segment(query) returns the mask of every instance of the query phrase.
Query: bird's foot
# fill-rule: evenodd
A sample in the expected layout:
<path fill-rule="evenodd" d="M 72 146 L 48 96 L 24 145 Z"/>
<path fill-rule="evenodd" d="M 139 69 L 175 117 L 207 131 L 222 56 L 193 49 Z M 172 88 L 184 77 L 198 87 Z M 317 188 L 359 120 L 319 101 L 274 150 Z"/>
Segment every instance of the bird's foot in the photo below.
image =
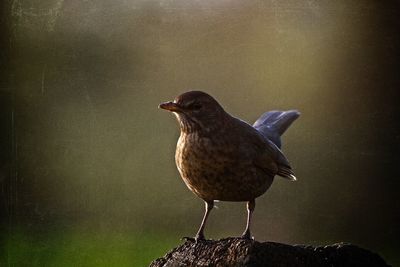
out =
<path fill-rule="evenodd" d="M 181 238 L 181 240 L 186 241 L 194 242 L 197 243 L 202 241 L 206 241 L 206 240 L 204 236 L 200 236 L 196 235 L 196 237 L 186 237 L 186 236 Z"/>
<path fill-rule="evenodd" d="M 250 231 L 246 231 L 242 234 L 241 238 L 243 239 L 250 240 L 254 240 L 254 238 L 251 234 Z"/>
<path fill-rule="evenodd" d="M 194 242 L 197 240 L 195 238 L 191 237 L 189 237 L 185 236 L 180 239 L 183 241 L 189 241 Z"/>

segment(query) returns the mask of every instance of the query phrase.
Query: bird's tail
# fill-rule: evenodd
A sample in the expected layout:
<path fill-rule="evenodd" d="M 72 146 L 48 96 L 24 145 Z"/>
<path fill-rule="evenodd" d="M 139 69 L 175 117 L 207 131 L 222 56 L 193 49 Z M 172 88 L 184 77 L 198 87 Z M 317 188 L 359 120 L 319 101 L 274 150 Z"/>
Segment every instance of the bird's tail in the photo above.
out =
<path fill-rule="evenodd" d="M 281 139 L 280 137 L 287 129 L 292 123 L 295 120 L 301 115 L 297 110 L 291 110 L 287 111 L 270 111 L 263 114 L 252 126 L 257 129 L 262 135 L 272 141 L 277 147 L 281 148 Z"/>

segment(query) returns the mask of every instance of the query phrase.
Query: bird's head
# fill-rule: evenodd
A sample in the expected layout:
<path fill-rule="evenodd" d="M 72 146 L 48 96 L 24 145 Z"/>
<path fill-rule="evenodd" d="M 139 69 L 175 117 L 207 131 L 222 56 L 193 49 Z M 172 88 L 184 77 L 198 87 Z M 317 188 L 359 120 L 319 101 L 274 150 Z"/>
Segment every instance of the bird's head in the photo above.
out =
<path fill-rule="evenodd" d="M 210 131 L 214 129 L 224 117 L 226 113 L 218 102 L 212 97 L 206 93 L 199 91 L 189 91 L 178 96 L 172 101 L 159 104 L 159 108 L 167 110 L 174 113 L 180 124 L 181 130 L 185 132 L 202 131 Z"/>

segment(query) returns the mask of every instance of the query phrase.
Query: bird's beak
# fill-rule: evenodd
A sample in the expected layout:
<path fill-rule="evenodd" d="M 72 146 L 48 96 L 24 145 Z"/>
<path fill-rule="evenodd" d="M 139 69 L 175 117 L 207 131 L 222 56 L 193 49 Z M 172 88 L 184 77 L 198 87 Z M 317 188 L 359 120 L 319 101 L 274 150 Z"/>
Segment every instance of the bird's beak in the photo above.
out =
<path fill-rule="evenodd" d="M 171 102 L 164 102 L 159 105 L 159 108 L 167 110 L 173 112 L 182 112 L 183 110 L 177 103 Z"/>

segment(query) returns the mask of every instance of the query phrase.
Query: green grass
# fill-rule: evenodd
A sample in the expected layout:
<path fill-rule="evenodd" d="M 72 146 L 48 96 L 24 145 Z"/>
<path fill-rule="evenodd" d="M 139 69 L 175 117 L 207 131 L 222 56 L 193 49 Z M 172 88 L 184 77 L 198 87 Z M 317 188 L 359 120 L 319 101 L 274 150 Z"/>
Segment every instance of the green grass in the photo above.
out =
<path fill-rule="evenodd" d="M 151 261 L 164 255 L 167 251 L 181 243 L 177 235 L 164 233 L 150 233 L 115 232 L 95 230 L 89 231 L 68 229 L 61 229 L 42 232 L 21 230 L 13 230 L 0 238 L 0 267 L 23 267 L 27 266 L 32 267 L 53 267 L 73 267 L 78 266 L 91 267 L 111 266 L 125 267 L 123 266 L 135 267 L 148 266 Z M 381 248 L 380 253 L 388 263 L 394 266 L 399 266 L 400 261 L 397 247 L 389 244 L 385 247 Z"/>
<path fill-rule="evenodd" d="M 61 231 L 44 234 L 28 234 L 22 231 L 18 231 L 8 235 L 3 242 L 3 249 L 0 261 L 0 266 L 55 266 L 59 267 L 88 266 L 108 266 L 106 267 L 116 266 L 120 267 L 127 266 L 148 266 L 150 262 L 154 259 L 164 255 L 167 251 L 178 244 L 179 240 L 175 237 L 163 234 L 161 235 L 145 233 L 139 234 L 117 233 L 97 233 L 65 232 Z"/>

